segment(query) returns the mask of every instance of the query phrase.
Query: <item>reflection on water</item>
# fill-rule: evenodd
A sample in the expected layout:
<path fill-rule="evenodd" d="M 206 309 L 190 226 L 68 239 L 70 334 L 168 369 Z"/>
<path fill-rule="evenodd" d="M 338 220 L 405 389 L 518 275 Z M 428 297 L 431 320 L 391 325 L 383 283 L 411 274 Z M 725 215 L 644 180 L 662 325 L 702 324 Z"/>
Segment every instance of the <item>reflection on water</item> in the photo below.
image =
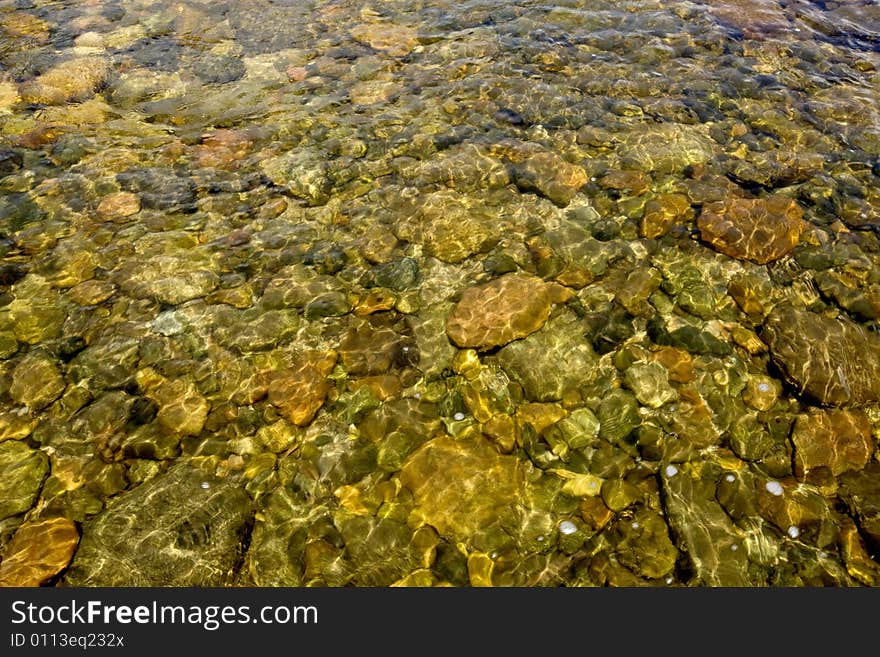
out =
<path fill-rule="evenodd" d="M 299 1 L 212 2 L 2 0 L 0 18 L 0 581 L 4 585 L 654 586 L 875 586 L 880 584 L 880 336 L 880 78 L 880 6 L 868 0 L 679 2 Z"/>

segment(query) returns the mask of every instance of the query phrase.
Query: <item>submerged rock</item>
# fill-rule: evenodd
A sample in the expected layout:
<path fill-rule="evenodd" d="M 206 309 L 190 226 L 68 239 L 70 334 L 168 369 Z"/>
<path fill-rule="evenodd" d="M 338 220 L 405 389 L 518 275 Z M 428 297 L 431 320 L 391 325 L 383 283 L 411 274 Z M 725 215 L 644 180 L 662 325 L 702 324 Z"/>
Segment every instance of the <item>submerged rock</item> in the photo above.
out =
<path fill-rule="evenodd" d="M 852 410 L 817 410 L 806 415 L 800 415 L 795 423 L 791 438 L 794 448 L 794 460 L 795 474 L 802 479 L 815 469 L 826 468 L 835 476 L 850 470 L 861 470 L 867 464 L 875 446 L 869 419 L 863 412 Z"/>
<path fill-rule="evenodd" d="M 327 352 L 310 352 L 301 355 L 295 366 L 274 374 L 268 389 L 269 402 L 278 408 L 282 416 L 299 426 L 303 426 L 309 424 L 323 404 L 332 385 L 327 379 L 337 360 L 337 353 L 333 351 Z"/>
<path fill-rule="evenodd" d="M 672 123 L 638 125 L 625 133 L 624 139 L 618 148 L 618 154 L 638 166 L 641 170 L 665 174 L 684 170 L 688 166 L 706 163 L 714 157 L 716 145 L 702 127 Z"/>
<path fill-rule="evenodd" d="M 681 544 L 695 577 L 695 584 L 706 586 L 752 586 L 758 584 L 749 576 L 748 557 L 739 531 L 729 516 L 716 499 L 716 479 L 719 475 L 719 467 L 707 462 L 694 462 L 672 469 L 666 469 L 661 480 L 664 493 L 667 516 L 671 527 Z"/>
<path fill-rule="evenodd" d="M 514 167 L 513 177 L 518 187 L 524 191 L 534 191 L 549 199 L 559 206 L 563 207 L 567 205 L 578 191 L 587 183 L 589 178 L 585 170 L 581 167 L 567 162 L 554 152 L 539 152 L 530 156 Z"/>
<path fill-rule="evenodd" d="M 9 587 L 32 587 L 41 586 L 66 568 L 73 556 L 79 540 L 79 533 L 75 523 L 67 518 L 58 517 L 28 522 L 21 525 L 5 549 L 0 567 L 0 586 Z"/>
<path fill-rule="evenodd" d="M 60 396 L 64 391 L 66 384 L 56 362 L 45 353 L 37 351 L 30 353 L 20 361 L 13 372 L 13 381 L 9 391 L 10 396 L 17 402 L 25 405 L 34 412 L 43 409 Z"/>
<path fill-rule="evenodd" d="M 10 440 L 0 442 L 0 520 L 28 511 L 36 500 L 43 482 L 49 471 L 49 459 L 42 451 L 31 449 L 26 443 Z"/>
<path fill-rule="evenodd" d="M 597 357 L 589 343 L 584 337 L 585 328 L 582 322 L 570 312 L 550 319 L 541 329 L 521 340 L 514 341 L 501 349 L 496 356 L 498 363 L 512 378 L 521 384 L 528 398 L 534 401 L 557 401 L 572 393 L 576 393 L 578 388 L 592 377 Z"/>
<path fill-rule="evenodd" d="M 788 306 L 776 306 L 768 316 L 764 324 L 763 337 L 769 346 L 772 358 L 792 384 L 801 392 L 823 404 L 838 406 L 865 403 L 880 400 L 880 338 L 866 331 L 863 327 L 848 320 L 827 318 L 812 312 Z"/>
<path fill-rule="evenodd" d="M 407 459 L 400 472 L 400 480 L 414 493 L 416 504 L 415 512 L 443 536 L 466 542 L 476 533 L 497 522 L 503 511 L 520 500 L 523 492 L 524 472 L 522 464 L 516 457 L 500 455 L 486 439 L 457 440 L 447 436 L 441 436 L 426 443 Z"/>
<path fill-rule="evenodd" d="M 535 332 L 547 321 L 553 304 L 564 302 L 572 296 L 572 291 L 557 284 L 547 283 L 536 277 L 513 272 L 491 282 L 470 288 L 464 291 L 448 320 L 446 329 L 448 337 L 459 347 L 471 347 L 479 349 L 488 349 L 506 344 Z"/>
<path fill-rule="evenodd" d="M 90 56 L 67 60 L 56 65 L 32 81 L 22 85 L 20 93 L 24 102 L 38 104 L 58 105 L 68 102 L 85 100 L 94 94 L 108 79 L 110 72 L 110 64 L 103 58 Z"/>
<path fill-rule="evenodd" d="M 734 197 L 705 205 L 697 220 L 702 238 L 720 252 L 734 258 L 751 260 L 759 264 L 765 264 L 785 256 L 798 244 L 801 234 L 807 226 L 802 219 L 803 211 L 794 199 L 779 195 L 774 195 L 766 198 L 749 199 Z"/>
<path fill-rule="evenodd" d="M 351 29 L 351 35 L 355 40 L 391 57 L 402 57 L 408 55 L 418 43 L 417 32 L 413 27 L 385 22 L 378 22 L 374 23 L 362 23 Z"/>
<path fill-rule="evenodd" d="M 164 473 L 113 499 L 102 514 L 84 523 L 82 541 L 70 568 L 63 578 L 63 584 L 71 586 L 225 586 L 231 583 L 242 556 L 253 513 L 247 493 L 230 481 L 216 478 L 187 463 L 179 463 Z"/>
<path fill-rule="evenodd" d="M 456 191 L 443 190 L 426 195 L 420 199 L 414 214 L 396 223 L 392 228 L 394 235 L 400 240 L 421 244 L 426 254 L 448 263 L 458 263 L 477 253 L 486 251 L 493 242 L 497 242 L 500 236 L 497 213 L 487 206 L 475 203 Z"/>

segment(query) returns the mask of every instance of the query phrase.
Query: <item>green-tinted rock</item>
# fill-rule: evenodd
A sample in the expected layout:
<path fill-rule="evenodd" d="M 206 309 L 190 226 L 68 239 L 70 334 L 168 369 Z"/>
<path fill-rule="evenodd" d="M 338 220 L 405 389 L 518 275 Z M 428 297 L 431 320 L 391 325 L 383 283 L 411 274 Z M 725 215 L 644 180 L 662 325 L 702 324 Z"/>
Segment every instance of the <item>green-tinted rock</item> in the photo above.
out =
<path fill-rule="evenodd" d="M 448 263 L 459 263 L 476 254 L 487 252 L 500 237 L 497 217 L 493 209 L 453 191 L 438 191 L 426 195 L 420 199 L 412 214 L 394 223 L 392 229 L 397 239 L 422 245 L 426 254 Z"/>
<path fill-rule="evenodd" d="M 850 513 L 857 519 L 863 535 L 873 551 L 880 549 L 880 463 L 871 462 L 863 470 L 846 472 L 840 476 L 840 485 L 839 496 L 846 504 Z"/>
<path fill-rule="evenodd" d="M 589 342 L 585 340 L 583 323 L 571 313 L 565 313 L 551 319 L 539 330 L 523 339 L 512 342 L 500 350 L 494 358 L 503 369 L 516 381 L 522 385 L 527 397 L 534 401 L 556 401 L 575 391 L 592 376 L 597 358 Z"/>
<path fill-rule="evenodd" d="M 329 199 L 333 185 L 330 168 L 325 155 L 316 149 L 306 148 L 291 149 L 284 154 L 262 161 L 261 167 L 266 176 L 275 184 L 286 188 L 295 196 L 304 200 L 311 206 L 324 205 Z"/>
<path fill-rule="evenodd" d="M 636 127 L 624 133 L 624 141 L 618 148 L 618 153 L 624 158 L 638 165 L 641 170 L 659 173 L 672 173 L 683 170 L 687 166 L 704 163 L 713 158 L 716 146 L 706 133 L 702 126 L 691 126 L 674 123 L 655 123 L 651 122 Z"/>
<path fill-rule="evenodd" d="M 253 514 L 250 500 L 243 490 L 230 481 L 217 478 L 186 463 L 179 463 L 165 473 L 113 499 L 104 512 L 83 525 L 83 534 L 79 549 L 63 580 L 67 586 L 222 586 L 231 584 L 241 557 Z"/>
<path fill-rule="evenodd" d="M 640 508 L 633 514 L 632 518 L 620 521 L 612 527 L 609 538 L 615 547 L 617 560 L 638 575 L 651 579 L 662 578 L 672 573 L 679 555 L 678 551 L 670 538 L 668 525 L 662 516 L 648 508 Z"/>
<path fill-rule="evenodd" d="M 641 404 L 654 408 L 658 408 L 664 404 L 678 398 L 678 392 L 669 384 L 668 371 L 662 364 L 655 362 L 644 363 L 640 362 L 634 364 L 627 368 L 624 377 L 627 387 L 632 390 Z"/>
<path fill-rule="evenodd" d="M 157 255 L 126 265 L 119 273 L 118 284 L 123 291 L 132 296 L 140 298 L 150 298 L 168 305 L 177 305 L 193 299 L 204 297 L 218 287 L 219 277 L 212 269 L 210 264 L 194 254 L 189 256 L 179 255 Z"/>
<path fill-rule="evenodd" d="M 293 310 L 275 310 L 249 309 L 242 311 L 224 307 L 218 313 L 215 336 L 220 344 L 240 353 L 249 353 L 267 350 L 281 343 L 285 343 L 296 333 L 300 323 L 299 313 Z"/>
<path fill-rule="evenodd" d="M 13 372 L 13 381 L 9 391 L 10 395 L 16 402 L 26 405 L 30 410 L 35 411 L 43 409 L 62 394 L 66 385 L 63 377 L 60 372 L 56 362 L 46 354 L 35 351 L 30 353 L 20 361 Z"/>
<path fill-rule="evenodd" d="M 681 348 L 692 353 L 721 356 L 729 354 L 732 350 L 731 346 L 727 343 L 722 341 L 707 331 L 702 330 L 690 324 L 682 324 L 670 326 L 659 316 L 654 316 L 647 324 L 648 335 L 656 344 Z"/>
<path fill-rule="evenodd" d="M 45 478 L 49 470 L 49 459 L 43 452 L 35 450 L 20 442 L 7 440 L 0 443 L 0 520 L 27 511 L 33 506 Z"/>
<path fill-rule="evenodd" d="M 592 443 L 599 434 L 600 424 L 599 420 L 588 408 L 580 408 L 575 410 L 568 416 L 559 421 L 555 426 L 561 433 L 562 438 L 570 449 L 579 449 Z"/>
<path fill-rule="evenodd" d="M 639 414 L 637 398 L 631 393 L 620 389 L 615 389 L 606 395 L 601 402 L 598 411 L 598 418 L 600 422 L 599 436 L 608 441 L 614 443 L 626 438 L 633 430 L 641 424 L 641 418 Z"/>
<path fill-rule="evenodd" d="M 880 400 L 880 338 L 847 319 L 831 319 L 812 312 L 788 306 L 777 306 L 769 315 L 764 325 L 763 337 L 770 347 L 772 358 L 792 384 L 801 392 L 823 404 L 839 405 L 856 404 Z"/>
<path fill-rule="evenodd" d="M 694 573 L 695 583 L 705 586 L 752 586 L 756 584 L 751 578 L 748 566 L 748 555 L 739 532 L 728 515 L 715 499 L 717 468 L 705 462 L 694 462 L 665 471 L 661 481 L 665 497 L 667 516 L 671 528 L 677 537 Z"/>

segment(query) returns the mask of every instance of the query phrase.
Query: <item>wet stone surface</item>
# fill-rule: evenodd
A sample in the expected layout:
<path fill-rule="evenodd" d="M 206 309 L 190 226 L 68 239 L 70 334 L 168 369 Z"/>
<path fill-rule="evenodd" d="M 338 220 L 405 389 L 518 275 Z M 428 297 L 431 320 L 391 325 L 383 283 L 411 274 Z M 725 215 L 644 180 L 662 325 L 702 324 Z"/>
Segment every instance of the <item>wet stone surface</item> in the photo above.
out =
<path fill-rule="evenodd" d="M 16 0 L 0 8 L 0 582 L 18 586 L 880 586 L 880 337 L 879 14 L 870 2 L 720 0 L 709 5 L 571 0 L 561 3 L 405 3 L 259 1 L 247 3 Z"/>

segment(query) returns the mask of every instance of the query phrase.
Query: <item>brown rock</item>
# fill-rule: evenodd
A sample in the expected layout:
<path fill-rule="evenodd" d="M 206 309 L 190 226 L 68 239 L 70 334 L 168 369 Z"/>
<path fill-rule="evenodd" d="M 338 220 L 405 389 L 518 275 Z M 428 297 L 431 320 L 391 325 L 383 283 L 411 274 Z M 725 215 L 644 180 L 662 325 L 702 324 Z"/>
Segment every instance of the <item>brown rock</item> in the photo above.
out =
<path fill-rule="evenodd" d="M 641 223 L 640 230 L 642 236 L 651 239 L 657 238 L 667 233 L 672 226 L 678 223 L 682 223 L 687 220 L 691 208 L 689 200 L 684 194 L 672 193 L 668 194 L 660 194 L 646 203 Z"/>
<path fill-rule="evenodd" d="M 225 129 L 215 129 L 201 136 L 201 143 L 194 150 L 193 155 L 197 166 L 228 169 L 233 170 L 238 168 L 242 160 L 249 152 L 253 146 L 253 141 L 240 131 Z"/>
<path fill-rule="evenodd" d="M 30 103 L 57 105 L 72 101 L 82 101 L 89 97 L 106 82 L 110 72 L 110 65 L 104 58 L 91 56 L 66 60 L 52 67 L 33 81 L 23 84 L 20 91 L 23 101 Z"/>
<path fill-rule="evenodd" d="M 658 349 L 652 356 L 653 360 L 663 365 L 668 371 L 669 380 L 678 383 L 689 383 L 695 379 L 693 359 L 690 353 L 683 349 L 665 346 Z"/>
<path fill-rule="evenodd" d="M 481 437 L 473 440 L 457 440 L 448 436 L 440 436 L 424 444 L 406 460 L 400 472 L 400 481 L 412 491 L 416 502 L 415 516 L 432 526 L 443 536 L 464 540 L 497 522 L 500 515 L 520 500 L 523 492 L 524 474 L 520 461 L 514 457 L 499 454 L 491 444 Z"/>
<path fill-rule="evenodd" d="M 268 398 L 270 403 L 277 407 L 282 416 L 299 426 L 304 426 L 310 423 L 323 404 L 332 385 L 327 379 L 337 360 L 337 352 L 333 351 L 322 352 L 314 351 L 302 354 L 295 366 L 275 374 L 268 388 Z"/>
<path fill-rule="evenodd" d="M 806 415 L 801 415 L 797 418 L 792 435 L 792 440 L 795 449 L 794 458 L 795 473 L 801 480 L 816 468 L 828 468 L 836 476 L 849 470 L 860 470 L 866 465 L 873 451 L 874 443 L 870 421 L 863 411 L 852 410 L 818 410 Z"/>
<path fill-rule="evenodd" d="M 512 272 L 488 283 L 466 289 L 447 322 L 447 335 L 458 347 L 471 347 L 484 350 L 503 345 L 533 333 L 542 327 L 548 318 L 553 304 L 567 301 L 573 294 L 569 289 L 554 283 L 548 283 L 536 277 Z"/>
<path fill-rule="evenodd" d="M 109 194 L 102 199 L 97 208 L 97 213 L 100 218 L 107 221 L 113 221 L 126 218 L 139 212 L 141 208 L 140 199 L 136 194 L 123 191 Z"/>
<path fill-rule="evenodd" d="M 640 171 L 615 169 L 607 173 L 600 178 L 598 182 L 603 188 L 626 192 L 633 195 L 638 195 L 642 194 L 650 189 L 651 180 L 648 175 Z"/>
<path fill-rule="evenodd" d="M 351 376 L 371 376 L 385 374 L 395 365 L 410 362 L 415 353 L 415 346 L 392 328 L 383 324 L 380 318 L 373 322 L 365 318 L 354 323 L 342 340 L 339 346 L 339 355 L 342 363 Z"/>
<path fill-rule="evenodd" d="M 357 25 L 351 30 L 351 34 L 354 39 L 376 50 L 393 57 L 402 57 L 408 55 L 418 43 L 417 31 L 410 27 L 388 23 L 371 23 Z"/>
<path fill-rule="evenodd" d="M 44 520 L 26 522 L 20 526 L 8 545 L 0 566 L 0 587 L 34 587 L 42 585 L 66 568 L 73 556 L 79 540 L 79 534 L 75 523 L 65 518 L 58 517 Z"/>
<path fill-rule="evenodd" d="M 558 154 L 548 151 L 542 151 L 533 154 L 515 167 L 514 176 L 517 186 L 524 191 L 534 191 L 549 199 L 559 206 L 563 207 L 567 205 L 582 186 L 586 184 L 589 178 L 585 170 L 580 166 L 567 162 Z"/>
<path fill-rule="evenodd" d="M 774 195 L 766 198 L 748 199 L 734 197 L 705 205 L 697 221 L 702 239 L 710 244 L 718 251 L 736 259 L 745 259 L 764 264 L 778 259 L 789 253 L 798 243 L 806 224 L 802 219 L 802 209 L 793 199 L 780 195 Z"/>

